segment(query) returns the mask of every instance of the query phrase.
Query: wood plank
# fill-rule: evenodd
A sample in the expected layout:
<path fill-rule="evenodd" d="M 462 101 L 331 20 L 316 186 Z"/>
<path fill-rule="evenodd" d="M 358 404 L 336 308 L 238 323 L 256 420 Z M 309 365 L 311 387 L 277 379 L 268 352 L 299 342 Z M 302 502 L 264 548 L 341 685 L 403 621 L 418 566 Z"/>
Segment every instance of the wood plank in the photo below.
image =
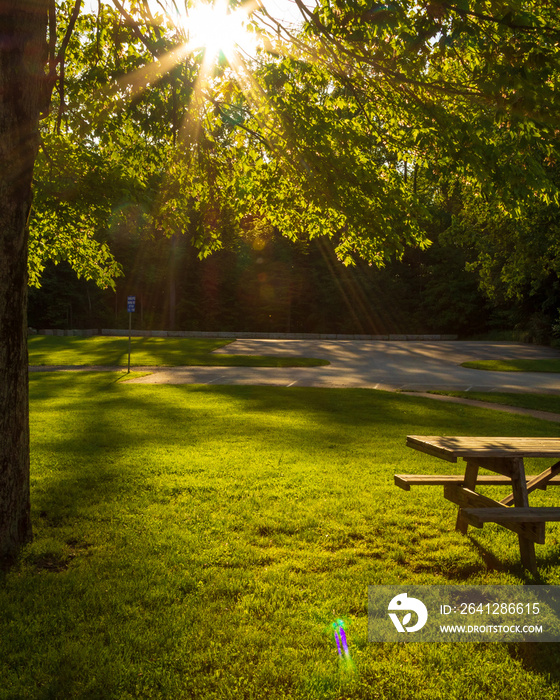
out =
<path fill-rule="evenodd" d="M 410 486 L 411 484 L 408 479 L 408 475 L 402 475 L 394 474 L 394 484 L 400 488 L 406 491 L 410 491 Z"/>
<path fill-rule="evenodd" d="M 473 494 L 476 486 L 478 475 L 478 464 L 468 461 L 466 466 L 464 479 L 465 489 L 472 490 Z M 460 508 L 456 519 L 456 525 L 455 529 L 463 534 L 467 535 L 469 524 L 467 520 L 462 517 Z M 445 490 L 449 486 L 444 486 L 444 496 L 445 494 Z M 461 489 L 461 487 L 456 486 L 455 489 Z"/>
<path fill-rule="evenodd" d="M 478 528 L 482 528 L 485 522 L 494 522 L 518 534 L 521 527 L 525 537 L 535 544 L 545 544 L 545 521 L 536 520 L 529 522 L 525 520 L 518 522 L 502 519 L 522 509 L 512 507 L 506 509 L 507 513 L 501 508 L 460 508 L 461 516 L 471 525 Z"/>
<path fill-rule="evenodd" d="M 513 502 L 516 508 L 524 509 L 529 507 L 527 486 L 523 458 L 518 456 L 510 460 L 512 471 L 512 480 Z M 535 548 L 533 541 L 521 532 L 518 536 L 522 565 L 533 573 L 537 573 Z M 507 522 L 511 526 L 512 522 L 511 520 Z"/>
<path fill-rule="evenodd" d="M 407 439 L 407 445 L 415 449 L 452 461 L 459 457 L 512 457 L 516 456 L 529 457 L 560 457 L 560 438 L 487 437 L 451 436 L 427 436 L 409 435 Z"/>
<path fill-rule="evenodd" d="M 463 509 L 465 516 L 477 523 L 476 527 L 480 527 L 487 522 L 495 522 L 501 524 L 511 523 L 518 524 L 523 522 L 532 523 L 560 522 L 560 507 L 530 507 L 492 508 L 485 507 L 481 508 L 467 508 Z"/>
<path fill-rule="evenodd" d="M 475 463 L 479 467 L 493 472 L 509 478 L 511 484 L 512 469 L 511 458 L 481 457 L 469 457 L 467 462 Z"/>
<path fill-rule="evenodd" d="M 409 492 L 412 485 L 442 485 L 453 484 L 464 485 L 465 475 L 428 475 L 406 474 L 394 474 L 394 484 Z M 502 486 L 511 486 L 511 477 L 497 474 L 495 475 L 479 475 L 477 477 L 477 485 Z M 545 486 L 537 486 L 533 488 L 540 488 L 544 490 L 547 486 L 560 485 L 560 476 L 554 476 L 549 480 Z M 527 484 L 529 492 L 530 480 L 538 477 L 528 477 Z M 501 503 L 505 503 L 502 499 Z"/>
<path fill-rule="evenodd" d="M 490 498 L 474 491 L 457 485 L 448 485 L 444 487 L 444 494 L 447 499 L 461 507 L 459 514 L 467 523 L 480 528 L 483 523 L 478 521 L 474 521 L 465 515 L 466 511 L 474 509 L 478 511 L 483 509 L 494 512 L 499 511 L 503 512 L 506 518 L 512 513 L 519 509 L 512 507 L 509 508 Z M 544 543 L 544 525 L 532 523 L 526 523 L 522 522 L 502 523 L 505 528 L 509 529 L 517 534 L 526 538 L 532 542 Z"/>
<path fill-rule="evenodd" d="M 407 436 L 407 446 L 430 455 L 452 462 L 457 462 L 457 458 L 452 455 L 449 451 L 430 444 L 427 442 L 421 441 L 423 439 L 417 440 L 416 436 Z"/>
<path fill-rule="evenodd" d="M 500 508 L 507 509 L 507 506 L 501 506 L 499 502 L 485 495 L 478 493 L 471 489 L 455 484 L 449 484 L 444 486 L 444 497 L 448 500 L 462 507 L 468 507 L 481 508 L 485 507 L 492 508 Z"/>
<path fill-rule="evenodd" d="M 537 489 L 546 490 L 547 487 L 551 482 L 555 475 L 560 472 L 560 460 L 557 463 L 545 470 L 541 474 L 527 478 L 527 494 Z M 514 495 L 512 494 L 499 501 L 505 505 L 511 505 L 514 501 Z"/>

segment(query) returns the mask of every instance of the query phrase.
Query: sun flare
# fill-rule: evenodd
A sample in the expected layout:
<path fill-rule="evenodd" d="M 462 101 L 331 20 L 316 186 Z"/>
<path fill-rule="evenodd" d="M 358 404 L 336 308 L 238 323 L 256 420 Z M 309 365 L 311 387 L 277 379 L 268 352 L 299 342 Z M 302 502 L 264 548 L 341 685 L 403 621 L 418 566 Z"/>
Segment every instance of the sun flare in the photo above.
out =
<path fill-rule="evenodd" d="M 189 8 L 181 19 L 187 36 L 187 46 L 189 50 L 205 49 L 207 59 L 212 58 L 222 52 L 229 60 L 237 50 L 252 51 L 255 45 L 254 35 L 246 28 L 251 8 L 247 5 L 231 12 L 227 0 L 218 0 L 212 4 L 200 2 Z"/>

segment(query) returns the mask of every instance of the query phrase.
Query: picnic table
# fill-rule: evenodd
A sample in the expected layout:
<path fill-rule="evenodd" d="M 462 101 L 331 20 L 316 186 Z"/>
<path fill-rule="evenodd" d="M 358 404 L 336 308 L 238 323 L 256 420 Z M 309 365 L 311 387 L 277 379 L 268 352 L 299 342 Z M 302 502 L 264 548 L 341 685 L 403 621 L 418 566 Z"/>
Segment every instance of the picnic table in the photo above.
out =
<path fill-rule="evenodd" d="M 531 573 L 536 573 L 535 543 L 545 544 L 545 523 L 560 521 L 560 507 L 529 507 L 528 495 L 536 489 L 544 490 L 551 485 L 560 485 L 560 460 L 538 475 L 526 477 L 524 459 L 530 457 L 560 459 L 560 438 L 460 437 L 430 436 L 407 436 L 407 446 L 455 464 L 460 457 L 466 462 L 464 475 L 426 475 L 394 474 L 395 485 L 409 492 L 411 485 L 444 485 L 444 498 L 459 506 L 456 529 L 466 535 L 469 524 L 480 528 L 487 522 L 494 522 L 518 534 L 521 562 Z M 511 492 L 499 501 L 495 500 L 476 491 L 478 485 L 502 485 L 511 487 Z M 478 474 L 481 468 L 493 473 L 486 475 Z"/>

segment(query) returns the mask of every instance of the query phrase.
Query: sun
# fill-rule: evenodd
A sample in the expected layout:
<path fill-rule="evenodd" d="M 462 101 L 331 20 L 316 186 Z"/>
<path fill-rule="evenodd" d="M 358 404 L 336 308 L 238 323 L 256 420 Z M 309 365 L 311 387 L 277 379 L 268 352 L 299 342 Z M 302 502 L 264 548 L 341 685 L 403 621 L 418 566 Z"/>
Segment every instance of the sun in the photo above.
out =
<path fill-rule="evenodd" d="M 206 60 L 215 58 L 221 52 L 230 60 L 238 50 L 249 52 L 253 50 L 255 43 L 253 34 L 247 30 L 247 25 L 252 6 L 247 4 L 235 10 L 230 10 L 227 0 L 218 0 L 213 3 L 199 2 L 186 10 L 181 19 L 187 38 L 186 46 L 190 52 L 204 48 Z"/>

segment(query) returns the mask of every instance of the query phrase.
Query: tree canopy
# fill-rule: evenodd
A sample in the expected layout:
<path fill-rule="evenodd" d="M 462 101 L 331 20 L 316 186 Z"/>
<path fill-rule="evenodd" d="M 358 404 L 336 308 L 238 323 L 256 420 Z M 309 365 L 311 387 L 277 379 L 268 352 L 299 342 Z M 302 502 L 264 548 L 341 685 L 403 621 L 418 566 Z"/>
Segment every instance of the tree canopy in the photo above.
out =
<path fill-rule="evenodd" d="M 76 13 L 79 2 L 57 2 L 57 38 L 66 47 L 50 116 L 43 126 L 43 149 L 37 165 L 38 195 L 32 227 L 32 259 L 37 270 L 46 251 L 69 260 L 78 272 L 107 284 L 118 271 L 105 245 L 107 228 L 124 203 L 141 204 L 147 225 L 169 234 L 190 231 L 202 254 L 220 247 L 220 231 L 227 222 L 241 229 L 255 219 L 267 222 L 295 240 L 327 235 L 333 242 L 339 258 L 348 265 L 360 258 L 379 265 L 401 256 L 407 246 L 426 246 L 433 201 L 455 207 L 454 218 L 472 221 L 475 211 L 493 219 L 487 226 L 514 228 L 537 206 L 556 205 L 557 189 L 553 172 L 558 150 L 556 97 L 558 89 L 558 40 L 560 32 L 556 2 L 465 2 L 319 2 L 312 6 L 297 0 L 304 23 L 296 30 L 273 21 L 262 5 L 255 11 L 251 29 L 261 37 L 260 48 L 248 57 L 239 50 L 219 55 L 212 64 L 204 49 L 188 49 L 188 19 L 183 26 L 164 12 L 173 3 L 99 2 L 97 12 Z"/>

